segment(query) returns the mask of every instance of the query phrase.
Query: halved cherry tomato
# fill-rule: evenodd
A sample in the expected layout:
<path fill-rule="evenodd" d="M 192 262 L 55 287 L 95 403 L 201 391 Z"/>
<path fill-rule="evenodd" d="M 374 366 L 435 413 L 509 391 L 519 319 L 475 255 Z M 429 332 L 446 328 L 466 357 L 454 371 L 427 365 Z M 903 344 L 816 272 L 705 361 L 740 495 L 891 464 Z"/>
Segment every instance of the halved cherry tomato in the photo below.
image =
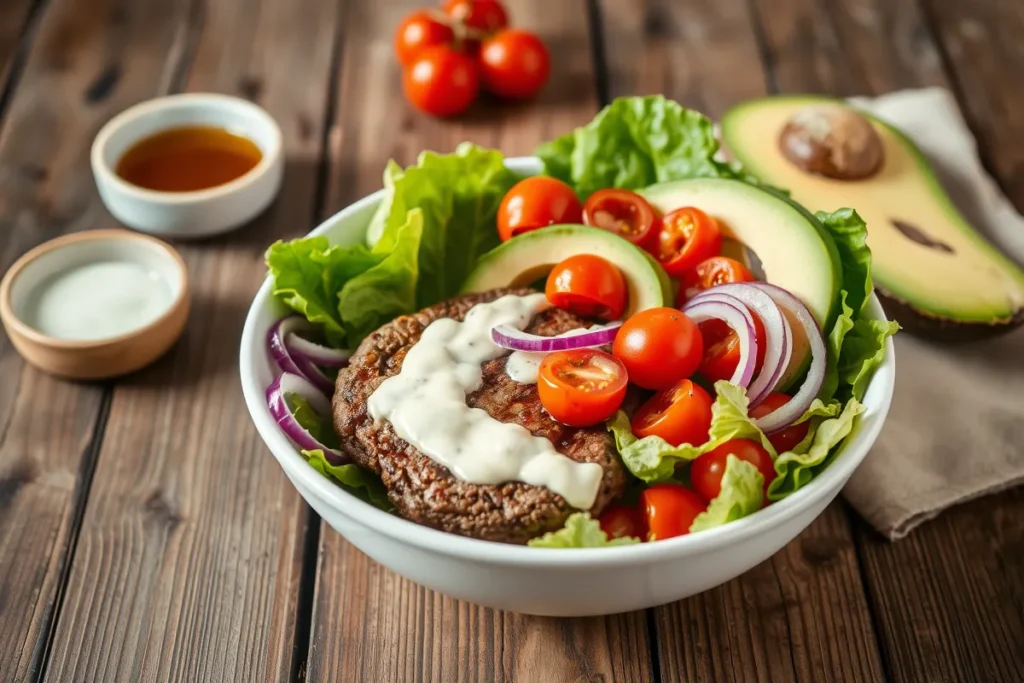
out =
<path fill-rule="evenodd" d="M 774 465 L 770 455 L 758 442 L 747 439 L 732 439 L 695 459 L 690 465 L 690 479 L 692 487 L 705 498 L 711 500 L 719 495 L 721 488 L 721 482 L 727 463 L 727 457 L 731 454 L 754 465 L 763 474 L 765 494 L 768 486 L 775 477 Z"/>
<path fill-rule="evenodd" d="M 531 97 L 541 90 L 548 78 L 550 70 L 550 56 L 544 43 L 535 35 L 527 31 L 515 29 L 506 29 L 500 31 L 484 42 L 480 50 L 479 63 L 484 86 L 490 92 L 505 99 L 523 99 Z"/>
<path fill-rule="evenodd" d="M 661 226 L 654 254 L 670 276 L 680 278 L 703 261 L 719 254 L 722 239 L 720 230 L 716 221 L 698 208 L 692 207 L 682 207 L 662 216 Z"/>
<path fill-rule="evenodd" d="M 806 438 L 809 428 L 809 421 L 799 424 L 790 426 L 769 436 L 769 440 L 779 454 L 791 450 Z M 788 402 L 791 397 L 785 394 L 776 392 L 770 394 L 759 404 L 748 412 L 751 418 L 760 418 L 772 412 Z"/>
<path fill-rule="evenodd" d="M 469 27 L 489 33 L 504 28 L 508 25 L 508 17 L 504 6 L 496 0 L 447 0 L 444 7 L 444 11 L 454 19 L 463 23 Z"/>
<path fill-rule="evenodd" d="M 567 258 L 555 266 L 549 275 L 546 284 L 546 296 L 552 305 L 585 317 L 596 317 L 615 321 L 621 317 L 627 302 L 627 289 L 625 279 L 620 270 L 606 259 L 590 254 L 579 254 Z"/>
<path fill-rule="evenodd" d="M 394 38 L 394 48 L 398 61 L 404 66 L 408 66 L 414 59 L 417 53 L 424 48 L 435 45 L 446 45 L 454 42 L 454 31 L 450 26 L 440 21 L 428 11 L 421 11 L 410 13 L 399 25 Z"/>
<path fill-rule="evenodd" d="M 677 296 L 676 303 L 678 307 L 682 307 L 685 302 L 699 292 L 721 284 L 741 282 L 750 282 L 756 280 L 751 272 L 740 262 L 732 258 L 721 256 L 715 256 L 699 263 L 695 269 L 684 274 Z"/>
<path fill-rule="evenodd" d="M 740 347 L 738 335 L 725 323 L 719 320 L 710 320 L 699 325 L 703 343 L 704 352 L 698 370 L 705 378 L 714 381 L 732 378 L 740 359 Z M 763 324 L 758 316 L 752 313 L 752 317 L 754 321 L 757 350 L 755 361 L 755 374 L 760 371 L 764 358 L 766 346 L 766 334 Z"/>
<path fill-rule="evenodd" d="M 678 446 L 684 443 L 698 446 L 707 442 L 712 418 L 712 400 L 707 392 L 700 386 L 687 379 L 666 390 L 659 392 L 649 399 L 638 409 L 631 422 L 632 431 L 637 437 L 641 438 L 651 435 L 659 436 L 673 446 Z"/>
<path fill-rule="evenodd" d="M 625 367 L 613 356 L 597 349 L 576 349 L 551 353 L 545 357 L 539 369 L 538 380 L 538 391 L 542 405 L 555 420 L 574 427 L 583 427 L 593 425 L 608 419 L 617 411 L 625 395 L 628 381 Z"/>
<path fill-rule="evenodd" d="M 647 527 L 645 515 L 639 508 L 622 505 L 612 505 L 600 515 L 599 522 L 601 529 L 605 532 L 609 539 L 617 538 L 632 537 L 644 540 L 647 534 Z"/>
<path fill-rule="evenodd" d="M 651 205 L 640 195 L 629 190 L 613 189 L 600 190 L 590 195 L 583 206 L 583 223 L 614 232 L 636 245 L 644 247 L 651 243 L 660 226 L 660 218 Z"/>
<path fill-rule="evenodd" d="M 680 484 L 666 483 L 652 486 L 644 490 L 641 494 L 640 501 L 647 519 L 649 542 L 688 534 L 694 519 L 707 508 L 707 502 L 694 492 Z"/>
<path fill-rule="evenodd" d="M 703 345 L 698 327 L 689 317 L 676 309 L 664 307 L 643 310 L 628 318 L 620 328 L 613 343 L 613 352 L 623 363 L 628 371 L 630 381 L 644 388 L 655 390 L 665 389 L 692 375 L 698 365 L 703 354 Z"/>
<path fill-rule="evenodd" d="M 440 117 L 452 116 L 465 110 L 475 98 L 479 89 L 479 77 L 476 65 L 472 58 L 447 45 L 436 45 L 419 49 L 403 74 L 403 90 L 409 102 L 422 111 Z"/>
<path fill-rule="evenodd" d="M 546 176 L 535 176 L 520 181 L 507 192 L 499 207 L 497 218 L 499 236 L 506 241 L 519 234 L 557 223 L 580 223 L 582 219 L 582 208 L 579 200 L 574 191 L 565 182 Z"/>

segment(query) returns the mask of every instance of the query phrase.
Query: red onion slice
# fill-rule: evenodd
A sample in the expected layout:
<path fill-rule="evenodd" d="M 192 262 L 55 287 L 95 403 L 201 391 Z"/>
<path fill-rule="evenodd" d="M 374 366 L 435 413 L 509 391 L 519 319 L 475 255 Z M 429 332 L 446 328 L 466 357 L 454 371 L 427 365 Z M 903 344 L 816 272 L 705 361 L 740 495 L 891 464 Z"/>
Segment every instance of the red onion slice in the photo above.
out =
<path fill-rule="evenodd" d="M 301 376 L 314 384 L 323 392 L 328 395 L 333 394 L 334 384 L 311 360 L 300 354 L 292 354 L 286 340 L 290 336 L 297 336 L 293 333 L 305 325 L 312 330 L 312 325 L 307 321 L 299 316 L 288 316 L 278 321 L 270 329 L 267 334 L 267 345 L 271 356 L 282 371 Z"/>
<path fill-rule="evenodd" d="M 322 414 L 331 414 L 331 405 L 325 396 L 311 383 L 300 375 L 284 372 L 274 380 L 266 390 L 266 401 L 271 414 L 284 433 L 302 450 L 322 450 L 331 464 L 338 465 L 347 463 L 350 459 L 338 450 L 329 448 L 317 440 L 305 429 L 296 420 L 287 402 L 287 395 L 300 396 L 308 401 L 314 410 Z"/>
<path fill-rule="evenodd" d="M 711 320 L 721 320 L 731 327 L 737 335 L 740 347 L 740 358 L 735 371 L 728 381 L 733 384 L 745 389 L 749 384 L 755 370 L 757 354 L 757 341 L 754 321 L 750 312 L 740 303 L 733 303 L 728 301 L 710 300 L 699 302 L 691 300 L 683 309 L 684 314 L 698 324 Z"/>
<path fill-rule="evenodd" d="M 310 362 L 321 367 L 341 368 L 346 365 L 352 352 L 348 350 L 334 349 L 306 339 L 293 332 L 287 332 L 285 336 L 284 343 L 292 355 L 303 357 Z M 309 325 L 312 329 L 312 324 L 305 321 Z"/>
<path fill-rule="evenodd" d="M 766 345 L 762 367 L 748 389 L 749 406 L 754 408 L 775 388 L 789 365 L 793 353 L 792 330 L 788 321 L 772 298 L 766 293 L 748 283 L 733 283 L 719 285 L 695 295 L 690 301 L 697 303 L 704 301 L 738 301 L 757 315 L 765 329 Z"/>
<path fill-rule="evenodd" d="M 590 328 L 582 328 L 551 337 L 540 336 L 526 333 L 508 325 L 499 325 L 492 329 L 492 340 L 501 347 L 515 351 L 538 352 L 551 352 L 601 346 L 612 343 L 622 322 L 614 322 L 596 329 Z"/>
<path fill-rule="evenodd" d="M 758 289 L 769 295 L 780 308 L 786 309 L 801 326 L 809 342 L 811 358 L 810 365 L 803 383 L 790 401 L 774 411 L 754 421 L 767 435 L 776 432 L 790 425 L 803 415 L 810 406 L 820 390 L 825 374 L 827 359 L 825 343 L 822 333 L 817 323 L 807 308 L 796 296 L 777 286 L 759 282 L 746 285 Z"/>

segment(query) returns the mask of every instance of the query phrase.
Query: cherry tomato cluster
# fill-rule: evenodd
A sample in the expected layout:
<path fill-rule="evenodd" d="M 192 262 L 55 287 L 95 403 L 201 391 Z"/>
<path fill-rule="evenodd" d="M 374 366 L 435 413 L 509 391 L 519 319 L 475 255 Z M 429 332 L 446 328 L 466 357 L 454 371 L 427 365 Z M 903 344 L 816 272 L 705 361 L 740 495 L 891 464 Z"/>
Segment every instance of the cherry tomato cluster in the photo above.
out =
<path fill-rule="evenodd" d="M 461 113 L 474 101 L 482 88 L 503 99 L 521 99 L 531 97 L 543 87 L 550 72 L 550 56 L 543 42 L 532 32 L 509 28 L 508 12 L 499 0 L 446 0 L 442 10 L 420 10 L 409 15 L 400 23 L 394 38 L 395 53 L 403 69 L 403 89 L 407 99 L 420 110 L 439 117 L 447 117 Z"/>

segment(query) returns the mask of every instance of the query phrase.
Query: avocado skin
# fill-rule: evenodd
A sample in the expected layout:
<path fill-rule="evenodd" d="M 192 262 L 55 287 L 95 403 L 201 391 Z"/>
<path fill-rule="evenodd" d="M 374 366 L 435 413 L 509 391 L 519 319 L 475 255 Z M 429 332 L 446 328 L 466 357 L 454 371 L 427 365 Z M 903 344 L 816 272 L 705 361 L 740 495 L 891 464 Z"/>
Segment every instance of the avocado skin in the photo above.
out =
<path fill-rule="evenodd" d="M 907 302 L 876 286 L 874 291 L 885 311 L 887 317 L 898 322 L 903 331 L 917 337 L 942 343 L 957 344 L 984 340 L 1002 335 L 1024 324 L 1024 309 L 1018 309 L 1010 319 L 987 322 L 973 322 L 959 321 L 929 315 L 917 309 Z"/>

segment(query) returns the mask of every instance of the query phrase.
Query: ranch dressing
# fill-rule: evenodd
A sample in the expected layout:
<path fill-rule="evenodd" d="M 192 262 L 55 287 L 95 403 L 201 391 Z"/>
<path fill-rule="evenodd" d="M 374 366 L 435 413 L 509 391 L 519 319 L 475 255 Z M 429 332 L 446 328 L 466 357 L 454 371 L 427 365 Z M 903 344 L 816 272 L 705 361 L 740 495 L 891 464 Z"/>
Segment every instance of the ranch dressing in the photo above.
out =
<path fill-rule="evenodd" d="M 57 274 L 45 280 L 31 293 L 25 308 L 24 321 L 45 335 L 59 339 L 81 341 L 111 338 L 139 329 L 153 322 L 170 308 L 174 298 L 170 288 L 156 273 L 138 264 L 124 261 L 105 261 L 85 264 Z"/>
<path fill-rule="evenodd" d="M 368 402 L 369 414 L 376 420 L 388 420 L 398 435 L 432 459 L 446 466 L 455 476 L 470 483 L 489 484 L 517 481 L 544 487 L 562 496 L 572 507 L 589 510 L 595 500 L 604 471 L 597 463 L 578 463 L 558 452 L 547 438 L 533 436 L 524 426 L 495 420 L 484 410 L 467 406 L 466 396 L 482 387 L 482 364 L 509 352 L 491 341 L 491 329 L 503 323 L 523 330 L 535 314 L 548 306 L 544 293 L 524 296 L 509 295 L 472 307 L 462 323 L 450 318 L 435 319 L 424 331 L 419 341 L 411 347 L 404 359 L 400 373 L 386 379 L 371 395 Z"/>

